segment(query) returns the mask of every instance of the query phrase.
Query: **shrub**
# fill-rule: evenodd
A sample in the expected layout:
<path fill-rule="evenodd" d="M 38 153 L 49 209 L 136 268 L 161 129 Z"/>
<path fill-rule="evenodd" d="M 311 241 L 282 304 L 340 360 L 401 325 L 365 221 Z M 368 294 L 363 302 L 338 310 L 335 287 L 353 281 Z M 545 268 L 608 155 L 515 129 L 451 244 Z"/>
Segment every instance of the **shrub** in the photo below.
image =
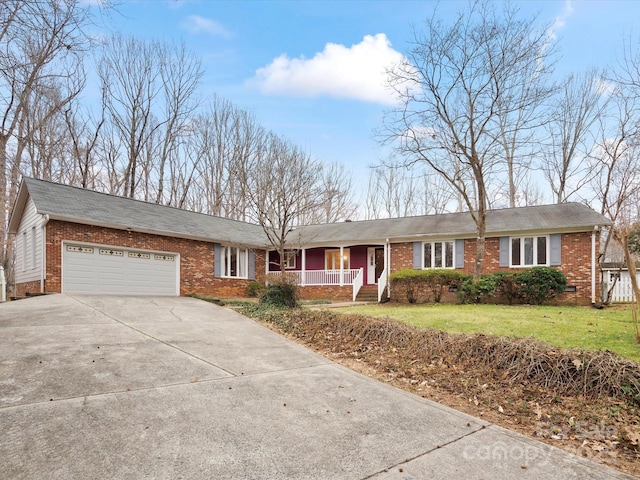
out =
<path fill-rule="evenodd" d="M 259 301 L 261 305 L 285 308 L 293 308 L 298 306 L 299 302 L 299 288 L 297 282 L 297 277 L 290 275 L 282 275 L 280 276 L 273 276 L 268 279 L 266 288 L 260 297 Z"/>
<path fill-rule="evenodd" d="M 422 297 L 428 298 L 430 294 L 434 302 L 440 302 L 445 288 L 453 285 L 457 286 L 461 284 L 465 276 L 458 271 L 447 269 L 431 269 L 425 270 L 403 269 L 392 274 L 390 278 L 392 288 L 400 290 L 406 296 L 408 303 L 416 303 Z"/>
<path fill-rule="evenodd" d="M 462 284 L 466 277 L 461 273 L 455 270 L 445 269 L 433 269 L 424 271 L 424 278 L 427 289 L 430 290 L 433 296 L 433 302 L 440 303 L 444 289 L 453 285 L 458 286 Z"/>
<path fill-rule="evenodd" d="M 390 282 L 392 289 L 397 289 L 404 293 L 409 303 L 416 303 L 421 292 L 421 288 L 423 285 L 421 279 L 422 270 L 406 269 L 402 269 L 391 274 L 390 278 Z"/>
<path fill-rule="evenodd" d="M 246 290 L 247 297 L 260 297 L 267 287 L 263 283 L 253 280 L 248 283 Z"/>
<path fill-rule="evenodd" d="M 514 301 L 521 297 L 520 286 L 516 272 L 498 271 L 493 274 L 495 278 L 496 286 L 496 295 L 505 299 L 509 305 L 512 305 Z"/>
<path fill-rule="evenodd" d="M 495 276 L 491 274 L 483 275 L 478 279 L 468 278 L 461 285 L 458 295 L 459 300 L 463 303 L 479 303 L 482 301 L 486 301 L 488 297 L 492 297 L 496 291 L 497 285 Z"/>
<path fill-rule="evenodd" d="M 564 274 L 556 268 L 539 266 L 525 270 L 517 274 L 517 280 L 520 285 L 520 290 L 526 302 L 535 305 L 541 305 L 546 301 L 553 298 L 558 294 L 564 292 L 567 284 L 567 280 Z"/>

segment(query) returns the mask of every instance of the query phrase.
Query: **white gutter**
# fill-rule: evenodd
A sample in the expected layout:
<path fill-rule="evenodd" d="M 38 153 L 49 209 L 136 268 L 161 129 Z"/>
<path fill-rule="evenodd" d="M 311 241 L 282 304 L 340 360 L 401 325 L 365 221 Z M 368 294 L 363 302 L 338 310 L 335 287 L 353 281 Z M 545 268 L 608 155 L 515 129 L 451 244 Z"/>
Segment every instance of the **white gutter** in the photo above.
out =
<path fill-rule="evenodd" d="M 48 214 L 42 214 L 43 220 L 41 226 L 41 239 L 42 247 L 41 264 L 40 287 L 40 292 L 44 293 L 45 282 L 46 276 L 46 226 L 50 218 Z"/>

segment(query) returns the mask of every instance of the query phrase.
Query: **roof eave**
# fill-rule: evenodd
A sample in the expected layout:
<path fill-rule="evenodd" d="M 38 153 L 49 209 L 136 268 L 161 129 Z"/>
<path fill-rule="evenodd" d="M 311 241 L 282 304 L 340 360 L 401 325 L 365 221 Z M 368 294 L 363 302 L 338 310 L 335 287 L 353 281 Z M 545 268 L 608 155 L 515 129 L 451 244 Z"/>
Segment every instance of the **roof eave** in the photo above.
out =
<path fill-rule="evenodd" d="M 29 196 L 28 190 L 23 179 L 21 182 L 15 202 L 9 218 L 7 234 L 16 234 L 20 225 L 20 221 L 27 203 Z"/>
<path fill-rule="evenodd" d="M 167 237 L 187 239 L 188 240 L 200 241 L 208 243 L 217 243 L 224 242 L 263 250 L 266 246 L 253 243 L 239 242 L 229 239 L 224 239 L 184 234 L 184 233 L 141 228 L 124 224 L 118 224 L 106 222 L 98 222 L 91 220 L 86 220 L 73 217 L 66 217 L 53 212 L 47 212 L 43 211 L 38 213 L 49 215 L 50 220 L 94 226 L 119 230 L 130 232 L 142 233 Z"/>

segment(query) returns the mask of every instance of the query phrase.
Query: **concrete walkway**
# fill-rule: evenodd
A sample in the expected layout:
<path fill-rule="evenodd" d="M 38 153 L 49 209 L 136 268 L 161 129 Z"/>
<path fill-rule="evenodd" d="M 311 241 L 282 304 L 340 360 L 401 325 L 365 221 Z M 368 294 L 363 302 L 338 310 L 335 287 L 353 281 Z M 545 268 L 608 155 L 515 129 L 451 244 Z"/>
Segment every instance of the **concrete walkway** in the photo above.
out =
<path fill-rule="evenodd" d="M 190 298 L 87 297 L 56 295 L 0 304 L 0 479 L 377 479 L 512 479 L 615 479 L 632 478 L 362 376 L 333 363 L 230 310 Z"/>

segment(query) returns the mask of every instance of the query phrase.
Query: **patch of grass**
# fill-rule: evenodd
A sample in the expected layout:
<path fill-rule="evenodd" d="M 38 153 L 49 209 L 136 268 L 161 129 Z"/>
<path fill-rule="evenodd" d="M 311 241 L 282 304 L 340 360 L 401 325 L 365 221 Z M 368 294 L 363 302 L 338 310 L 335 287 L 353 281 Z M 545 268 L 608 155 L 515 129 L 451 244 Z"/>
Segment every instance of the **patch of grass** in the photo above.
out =
<path fill-rule="evenodd" d="M 339 311 L 353 313 L 374 317 L 389 317 L 419 328 L 433 328 L 454 333 L 476 333 L 523 338 L 531 337 L 562 348 L 579 348 L 587 350 L 608 350 L 635 361 L 640 361 L 640 346 L 635 343 L 631 312 L 630 308 L 623 306 L 616 306 L 600 310 L 589 307 L 561 306 L 539 306 L 469 305 L 428 304 L 420 305 L 386 305 L 366 305 L 343 308 Z"/>
<path fill-rule="evenodd" d="M 332 301 L 327 299 L 317 299 L 315 300 L 309 300 L 301 301 L 300 304 L 303 305 L 323 305 L 332 304 Z"/>
<path fill-rule="evenodd" d="M 209 302 L 220 306 L 224 306 L 226 304 L 221 299 L 214 297 L 206 295 L 192 294 L 188 294 L 185 296 L 195 298 Z"/>
<path fill-rule="evenodd" d="M 187 294 L 186 296 L 206 301 L 220 306 L 235 307 L 244 307 L 253 305 L 257 302 L 254 301 L 250 301 L 223 299 L 206 295 L 194 294 Z"/>

